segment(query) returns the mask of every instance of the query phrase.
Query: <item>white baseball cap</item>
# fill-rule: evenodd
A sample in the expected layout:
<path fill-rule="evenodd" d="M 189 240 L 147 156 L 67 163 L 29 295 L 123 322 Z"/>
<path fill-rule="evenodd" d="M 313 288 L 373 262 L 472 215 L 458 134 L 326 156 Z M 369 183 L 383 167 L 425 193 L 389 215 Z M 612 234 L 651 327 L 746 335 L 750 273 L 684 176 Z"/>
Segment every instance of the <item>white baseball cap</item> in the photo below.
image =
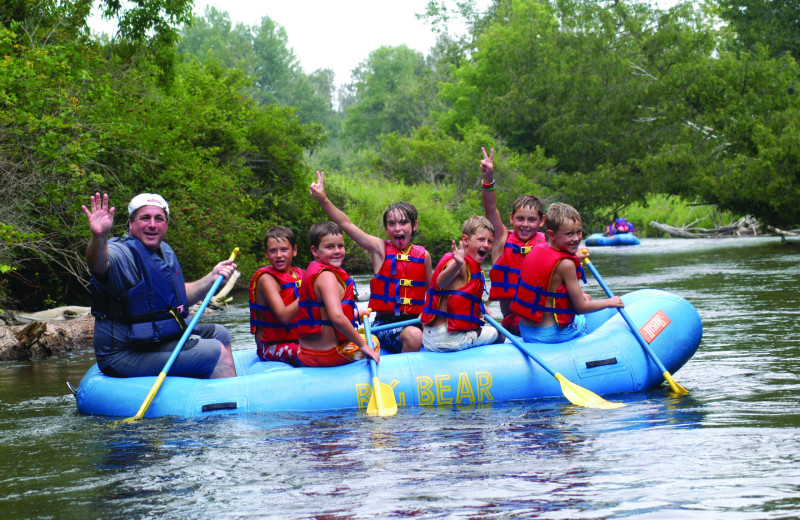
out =
<path fill-rule="evenodd" d="M 129 218 L 141 207 L 149 205 L 160 207 L 165 211 L 167 218 L 169 218 L 169 208 L 168 204 L 164 198 L 157 194 L 143 193 L 135 196 L 130 202 L 128 208 L 129 214 Z"/>

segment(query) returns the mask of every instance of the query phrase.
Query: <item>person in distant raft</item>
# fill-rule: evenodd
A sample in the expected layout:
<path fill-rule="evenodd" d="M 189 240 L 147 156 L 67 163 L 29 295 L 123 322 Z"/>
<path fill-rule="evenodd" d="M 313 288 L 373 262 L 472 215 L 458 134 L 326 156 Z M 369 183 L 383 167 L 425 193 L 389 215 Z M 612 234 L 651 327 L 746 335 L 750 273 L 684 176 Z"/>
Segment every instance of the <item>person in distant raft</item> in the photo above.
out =
<path fill-rule="evenodd" d="M 483 301 L 485 282 L 481 265 L 492 249 L 494 230 L 488 219 L 478 216 L 472 216 L 463 223 L 460 245 L 452 241 L 451 252 L 445 254 L 439 262 L 434 272 L 431 286 L 428 290 L 421 318 L 423 325 L 423 345 L 425 350 L 437 352 L 453 352 L 493 343 L 498 339 L 499 334 L 493 326 L 483 324 L 483 317 L 486 312 Z"/>
<path fill-rule="evenodd" d="M 502 325 L 513 334 L 519 335 L 520 316 L 510 310 L 511 303 L 516 293 L 520 270 L 527 254 L 537 245 L 546 242 L 545 234 L 538 230 L 544 223 L 544 204 L 539 198 L 531 194 L 520 195 L 514 202 L 510 215 L 511 232 L 504 224 L 500 213 L 497 208 L 497 198 L 495 190 L 494 149 L 488 155 L 482 146 L 483 158 L 480 165 L 482 176 L 482 199 L 486 218 L 490 221 L 495 230 L 495 239 L 492 249 L 492 265 L 489 275 L 491 283 L 489 300 L 499 301 L 503 316 Z"/>
<path fill-rule="evenodd" d="M 263 361 L 280 361 L 295 366 L 299 366 L 298 354 L 299 348 L 297 326 L 299 288 L 304 273 L 303 269 L 292 265 L 293 259 L 297 254 L 296 236 L 290 228 L 283 226 L 273 226 L 267 231 L 264 241 L 265 256 L 270 265 L 258 269 L 250 281 L 249 292 L 250 297 L 251 333 L 255 335 L 258 357 Z"/>
<path fill-rule="evenodd" d="M 582 223 L 580 214 L 571 206 L 561 203 L 554 203 L 548 208 L 545 223 L 549 243 L 536 246 L 528 255 L 523 263 L 518 290 L 510 309 L 521 316 L 520 331 L 524 342 L 561 343 L 586 334 L 587 330 L 584 314 L 612 307 L 624 307 L 619 296 L 601 300 L 592 300 L 582 292 L 579 281 L 583 274 L 578 253 L 582 237 Z"/>
<path fill-rule="evenodd" d="M 341 227 L 350 238 L 371 254 L 374 276 L 370 283 L 370 293 L 369 308 L 377 313 L 372 327 L 418 318 L 421 313 L 426 291 L 432 277 L 432 259 L 423 246 L 411 244 L 413 237 L 418 228 L 417 211 L 413 204 L 406 202 L 398 202 L 389 206 L 383 213 L 383 225 L 389 241 L 366 233 L 353 223 L 347 215 L 333 205 L 324 192 L 324 172 L 317 171 L 317 182 L 311 184 L 310 191 L 331 220 Z M 423 343 L 421 325 L 392 328 L 375 332 L 383 349 L 394 353 L 418 351 Z"/>
<path fill-rule="evenodd" d="M 613 236 L 618 233 L 635 233 L 635 226 L 624 217 L 618 217 L 615 212 L 613 221 L 607 226 L 603 234 L 605 236 Z"/>
<path fill-rule="evenodd" d="M 314 259 L 306 269 L 300 286 L 298 328 L 300 347 L 298 357 L 302 365 L 312 367 L 327 367 L 345 365 L 361 359 L 370 358 L 379 363 L 379 344 L 373 335 L 375 349 L 369 347 L 364 336 L 357 331 L 359 314 L 355 300 L 355 283 L 341 266 L 346 254 L 342 229 L 332 221 L 316 222 L 310 229 L 311 251 Z"/>
<path fill-rule="evenodd" d="M 164 240 L 168 228 L 169 206 L 161 195 L 145 193 L 134 196 L 128 207 L 128 233 L 120 238 L 108 238 L 113 222 L 115 207 L 109 207 L 108 194 L 90 196 L 90 210 L 83 206 L 92 235 L 87 250 L 87 262 L 91 275 L 92 313 L 95 317 L 94 348 L 99 368 L 107 375 L 115 377 L 157 376 L 164 367 L 185 330 L 189 307 L 203 299 L 219 275 L 229 279 L 237 267 L 231 259 L 220 262 L 205 277 L 193 282 L 185 282 L 180 265 L 172 249 Z M 232 377 L 236 375 L 231 349 L 231 334 L 223 325 L 197 324 L 169 371 L 169 375 L 202 378 Z"/>

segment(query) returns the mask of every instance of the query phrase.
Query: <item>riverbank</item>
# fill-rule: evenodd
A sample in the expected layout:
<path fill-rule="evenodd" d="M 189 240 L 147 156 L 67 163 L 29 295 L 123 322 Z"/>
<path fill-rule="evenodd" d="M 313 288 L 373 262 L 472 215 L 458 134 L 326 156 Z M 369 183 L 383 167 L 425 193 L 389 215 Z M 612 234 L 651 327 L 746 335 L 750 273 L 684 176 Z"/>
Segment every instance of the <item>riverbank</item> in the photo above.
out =
<path fill-rule="evenodd" d="M 0 361 L 20 361 L 38 358 L 46 358 L 67 353 L 84 351 L 93 349 L 94 317 L 89 314 L 86 307 L 86 312 L 70 318 L 48 318 L 42 317 L 30 320 L 27 324 L 0 326 Z M 33 314 L 53 315 L 55 310 L 51 310 Z"/>

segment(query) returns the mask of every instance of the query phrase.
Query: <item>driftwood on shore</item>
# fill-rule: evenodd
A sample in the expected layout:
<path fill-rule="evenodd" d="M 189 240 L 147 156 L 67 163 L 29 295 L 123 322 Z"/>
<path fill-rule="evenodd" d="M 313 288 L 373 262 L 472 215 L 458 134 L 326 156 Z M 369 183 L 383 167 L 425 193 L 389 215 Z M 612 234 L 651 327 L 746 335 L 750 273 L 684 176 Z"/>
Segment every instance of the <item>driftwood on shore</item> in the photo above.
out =
<path fill-rule="evenodd" d="M 706 238 L 732 236 L 757 236 L 762 235 L 759 222 L 751 217 L 746 216 L 728 225 L 716 228 L 682 227 L 680 228 L 652 221 L 648 224 L 652 227 L 667 234 L 670 238 Z"/>
<path fill-rule="evenodd" d="M 704 228 L 688 226 L 676 227 L 660 223 L 652 220 L 649 225 L 654 228 L 665 233 L 672 238 L 704 238 L 727 237 L 768 236 L 800 236 L 800 229 L 790 230 L 784 230 L 772 227 L 767 227 L 765 231 L 761 227 L 760 223 L 755 219 L 749 216 L 745 216 L 734 222 L 728 225 L 715 228 Z"/>
<path fill-rule="evenodd" d="M 44 358 L 69 352 L 78 352 L 93 349 L 94 325 L 94 317 L 89 314 L 72 319 L 66 320 L 31 321 L 25 325 L 9 326 L 0 326 L 0 361 L 25 360 L 33 358 Z"/>

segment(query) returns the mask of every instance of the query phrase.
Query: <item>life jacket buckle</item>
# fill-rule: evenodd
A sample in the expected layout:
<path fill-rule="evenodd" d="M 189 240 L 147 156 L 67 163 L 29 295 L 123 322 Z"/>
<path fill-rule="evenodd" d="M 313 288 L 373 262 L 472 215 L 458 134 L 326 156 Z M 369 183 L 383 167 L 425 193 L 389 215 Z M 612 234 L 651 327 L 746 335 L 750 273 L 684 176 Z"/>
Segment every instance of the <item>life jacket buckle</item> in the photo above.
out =
<path fill-rule="evenodd" d="M 407 297 L 401 297 L 400 300 L 400 304 L 403 305 L 412 305 L 412 301 L 411 298 Z"/>
<path fill-rule="evenodd" d="M 533 246 L 523 246 L 521 247 L 520 248 L 520 252 L 523 254 L 528 254 L 533 248 Z"/>
<path fill-rule="evenodd" d="M 403 253 L 400 253 L 396 255 L 396 260 L 401 261 L 409 261 L 409 257 L 408 255 Z"/>
<path fill-rule="evenodd" d="M 413 280 L 409 279 L 399 279 L 399 286 L 406 287 L 411 287 L 413 283 Z"/>

